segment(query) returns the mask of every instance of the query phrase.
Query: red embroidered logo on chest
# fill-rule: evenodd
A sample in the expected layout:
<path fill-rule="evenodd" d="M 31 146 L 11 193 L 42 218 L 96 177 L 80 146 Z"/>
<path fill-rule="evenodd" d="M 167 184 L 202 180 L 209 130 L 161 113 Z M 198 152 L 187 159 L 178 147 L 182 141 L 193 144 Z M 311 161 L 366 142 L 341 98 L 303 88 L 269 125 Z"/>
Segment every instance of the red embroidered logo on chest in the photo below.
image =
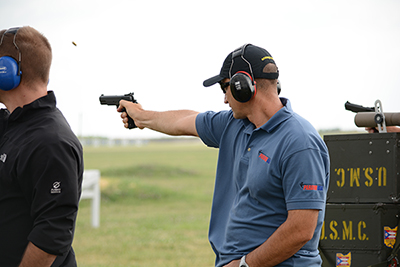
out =
<path fill-rule="evenodd" d="M 271 162 L 271 158 L 270 158 L 261 152 L 259 152 L 259 158 L 263 160 L 265 162 L 269 164 Z"/>

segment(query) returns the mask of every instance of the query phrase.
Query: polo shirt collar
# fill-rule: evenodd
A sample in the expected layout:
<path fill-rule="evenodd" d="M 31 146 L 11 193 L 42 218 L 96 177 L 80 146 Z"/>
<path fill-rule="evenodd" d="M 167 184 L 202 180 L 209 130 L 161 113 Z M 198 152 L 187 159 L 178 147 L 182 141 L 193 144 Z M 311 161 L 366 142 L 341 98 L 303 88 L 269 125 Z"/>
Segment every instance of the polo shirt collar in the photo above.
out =
<path fill-rule="evenodd" d="M 289 99 L 281 97 L 280 99 L 283 106 L 278 112 L 273 115 L 273 117 L 269 120 L 262 126 L 260 128 L 267 132 L 271 132 L 276 128 L 283 122 L 292 117 L 294 112 L 293 112 Z"/>
<path fill-rule="evenodd" d="M 283 104 L 283 108 L 282 108 L 276 113 L 274 115 L 271 119 L 259 128 L 267 132 L 271 132 L 283 122 L 290 118 L 293 114 L 294 113 L 291 106 L 289 99 L 281 97 L 280 99 L 282 104 Z M 255 129 L 255 124 L 251 123 L 247 118 L 242 120 L 243 123 L 245 128 L 244 133 L 251 135 Z"/>

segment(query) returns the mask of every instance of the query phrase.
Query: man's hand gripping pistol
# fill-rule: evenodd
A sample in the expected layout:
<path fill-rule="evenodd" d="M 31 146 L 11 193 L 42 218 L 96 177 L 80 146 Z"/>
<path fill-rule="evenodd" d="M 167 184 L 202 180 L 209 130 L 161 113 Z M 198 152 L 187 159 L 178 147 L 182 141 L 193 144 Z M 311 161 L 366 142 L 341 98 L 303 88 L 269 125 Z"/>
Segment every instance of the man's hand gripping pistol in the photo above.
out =
<path fill-rule="evenodd" d="M 124 100 L 129 101 L 134 103 L 138 103 L 137 102 L 134 97 L 134 93 L 128 93 L 130 94 L 121 95 L 107 96 L 103 94 L 102 94 L 99 98 L 101 105 L 113 105 L 117 107 L 118 108 L 120 100 Z M 137 128 L 132 118 L 128 116 L 128 128 L 130 129 Z M 121 111 L 124 112 L 126 111 L 125 108 Z"/>

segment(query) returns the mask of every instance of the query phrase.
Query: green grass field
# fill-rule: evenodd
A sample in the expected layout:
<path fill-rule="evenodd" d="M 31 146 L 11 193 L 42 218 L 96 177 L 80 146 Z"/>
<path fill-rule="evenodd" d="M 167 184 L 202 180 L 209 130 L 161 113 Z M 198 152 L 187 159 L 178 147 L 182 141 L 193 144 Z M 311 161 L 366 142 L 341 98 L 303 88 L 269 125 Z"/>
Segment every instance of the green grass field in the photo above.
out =
<path fill-rule="evenodd" d="M 85 169 L 99 169 L 101 173 L 101 219 L 99 228 L 92 228 L 91 221 L 90 200 L 81 200 L 73 246 L 75 251 L 79 267 L 160 266 L 213 266 L 215 258 L 207 239 L 215 172 L 218 150 L 209 148 L 198 142 L 170 142 L 160 143 L 156 142 L 140 147 L 133 146 L 123 147 L 84 147 Z"/>

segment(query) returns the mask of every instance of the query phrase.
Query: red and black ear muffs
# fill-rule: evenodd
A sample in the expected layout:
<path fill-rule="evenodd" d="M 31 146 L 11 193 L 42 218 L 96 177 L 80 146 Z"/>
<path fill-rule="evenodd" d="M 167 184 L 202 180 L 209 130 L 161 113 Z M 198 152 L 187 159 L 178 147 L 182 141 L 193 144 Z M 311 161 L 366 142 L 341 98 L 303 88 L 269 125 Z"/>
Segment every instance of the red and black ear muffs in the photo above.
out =
<path fill-rule="evenodd" d="M 230 87 L 232 95 L 234 99 L 240 102 L 244 103 L 250 100 L 256 93 L 256 82 L 255 82 L 250 74 L 244 71 L 238 71 L 230 80 Z"/>
<path fill-rule="evenodd" d="M 14 34 L 13 43 L 17 50 L 19 55 L 18 62 L 11 57 L 7 56 L 0 57 L 0 90 L 7 91 L 11 90 L 19 86 L 21 79 L 21 75 L 22 73 L 20 69 L 21 59 L 21 53 L 15 41 L 17 33 L 20 27 L 14 27 L 16 28 L 11 28 L 4 32 L 2 36 L 1 35 L 0 46 L 3 44 L 3 39 L 6 33 L 10 33 Z"/>
<path fill-rule="evenodd" d="M 232 95 L 234 99 L 240 102 L 244 103 L 250 100 L 256 93 L 256 83 L 253 74 L 251 65 L 244 57 L 245 47 L 250 44 L 245 44 L 240 48 L 235 50 L 232 54 L 232 61 L 229 73 L 231 76 L 231 71 L 234 61 L 235 57 L 241 57 L 243 61 L 245 61 L 248 65 L 250 70 L 250 74 L 244 71 L 239 71 L 234 74 L 230 79 L 230 87 Z"/>

